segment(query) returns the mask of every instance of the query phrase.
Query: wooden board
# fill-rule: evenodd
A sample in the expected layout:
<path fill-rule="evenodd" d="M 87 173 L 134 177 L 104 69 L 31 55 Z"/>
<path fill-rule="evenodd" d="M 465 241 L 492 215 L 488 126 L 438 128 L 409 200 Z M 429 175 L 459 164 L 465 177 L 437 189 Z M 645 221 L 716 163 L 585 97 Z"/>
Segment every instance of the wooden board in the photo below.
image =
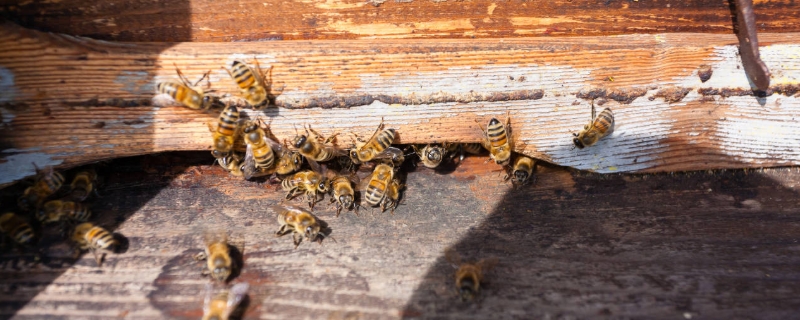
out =
<path fill-rule="evenodd" d="M 382 118 L 400 133 L 396 143 L 477 142 L 483 137 L 475 121 L 485 124 L 492 116 L 502 119 L 510 112 L 516 151 L 563 166 L 600 172 L 653 172 L 798 165 L 800 139 L 798 84 L 800 77 L 799 34 L 761 34 L 762 57 L 773 72 L 772 87 L 767 93 L 752 92 L 740 64 L 733 35 L 669 34 L 620 36 L 474 40 L 468 43 L 459 40 L 367 41 L 332 41 L 224 44 L 216 43 L 114 43 L 36 32 L 5 23 L 0 30 L 0 40 L 7 44 L 0 51 L 0 64 L 4 82 L 1 111 L 3 119 L 1 184 L 33 175 L 32 161 L 43 166 L 69 167 L 99 160 L 173 150 L 209 150 L 208 125 L 216 116 L 181 108 L 162 108 L 149 106 L 156 82 L 176 80 L 173 63 L 178 65 L 192 80 L 211 69 L 211 88 L 235 96 L 238 90 L 222 67 L 237 59 L 251 60 L 256 56 L 264 67 L 271 66 L 278 107 L 261 112 L 246 112 L 250 118 L 264 118 L 279 139 L 291 139 L 305 123 L 327 135 L 339 131 L 339 146 L 351 147 L 354 136 L 369 137 Z M 572 151 L 572 135 L 589 121 L 593 99 L 600 108 L 610 107 L 617 117 L 614 133 L 591 148 Z M 713 75 L 703 83 L 697 73 L 709 67 Z"/>
<path fill-rule="evenodd" d="M 211 227 L 229 230 L 235 239 L 243 240 L 244 268 L 235 282 L 246 281 L 253 286 L 245 319 L 477 319 L 502 316 L 509 318 L 609 319 L 646 317 L 652 319 L 702 318 L 783 319 L 792 317 L 800 307 L 797 234 L 800 230 L 800 173 L 795 169 L 702 172 L 668 175 L 600 175 L 539 166 L 536 184 L 514 190 L 502 180 L 501 173 L 483 157 L 471 157 L 445 175 L 421 168 L 408 174 L 403 202 L 395 215 L 369 210 L 334 217 L 335 209 L 322 201 L 315 212 L 331 226 L 335 241 L 324 241 L 323 245 L 303 243 L 295 251 L 289 238 L 275 238 L 271 235 L 278 227 L 267 207 L 279 203 L 284 194 L 268 183 L 242 181 L 209 164 L 210 156 L 205 153 L 170 153 L 118 160 L 96 168 L 105 181 L 100 190 L 102 197 L 91 201 L 95 221 L 126 237 L 129 244 L 126 252 L 109 257 L 105 266 L 98 269 L 89 253 L 75 261 L 53 227 L 45 228 L 43 264 L 31 265 L 31 256 L 2 250 L 0 266 L 0 318 L 29 319 L 53 318 L 198 319 L 206 280 L 199 275 L 201 266 L 190 259 L 202 246 L 202 231 Z M 495 257 L 501 262 L 490 274 L 479 304 L 463 304 L 453 294 L 453 269 L 442 257 L 447 248 L 454 248 L 468 260 Z M 0 201 L 13 201 L 18 190 L 4 189 Z"/>
<path fill-rule="evenodd" d="M 678 32 L 687 33 L 732 33 L 733 1 L 705 0 L 687 0 L 676 2 L 661 0 L 596 1 L 592 0 L 515 1 L 475 0 L 469 1 L 405 0 L 250 1 L 172 0 L 124 0 L 109 2 L 90 0 L 67 1 L 0 1 L 0 14 L 30 28 L 116 41 L 244 41 L 388 38 L 397 39 L 450 38 L 471 39 L 475 38 L 583 35 L 591 36 L 617 34 Z M 760 32 L 800 32 L 800 3 L 787 0 L 753 1 Z"/>

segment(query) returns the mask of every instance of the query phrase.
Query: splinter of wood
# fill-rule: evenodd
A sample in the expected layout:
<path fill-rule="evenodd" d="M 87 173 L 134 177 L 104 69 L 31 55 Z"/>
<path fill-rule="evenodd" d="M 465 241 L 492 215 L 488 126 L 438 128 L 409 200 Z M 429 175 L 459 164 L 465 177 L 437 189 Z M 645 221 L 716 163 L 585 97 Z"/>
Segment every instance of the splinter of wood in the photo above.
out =
<path fill-rule="evenodd" d="M 765 63 L 761 60 L 758 45 L 755 17 L 753 9 L 752 0 L 736 0 L 737 19 L 738 29 L 739 50 L 743 65 L 746 73 L 759 90 L 764 91 L 768 89 L 770 81 L 770 73 Z"/>

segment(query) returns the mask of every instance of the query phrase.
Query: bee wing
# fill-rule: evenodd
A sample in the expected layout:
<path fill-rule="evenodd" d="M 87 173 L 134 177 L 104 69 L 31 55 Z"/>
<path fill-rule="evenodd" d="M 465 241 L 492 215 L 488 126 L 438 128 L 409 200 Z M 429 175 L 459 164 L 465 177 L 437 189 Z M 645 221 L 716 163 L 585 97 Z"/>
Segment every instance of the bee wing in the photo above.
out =
<path fill-rule="evenodd" d="M 493 257 L 485 259 L 484 259 L 480 261 L 476 264 L 479 268 L 481 268 L 482 272 L 486 272 L 494 268 L 498 263 L 499 262 L 497 258 Z"/>
<path fill-rule="evenodd" d="M 244 178 L 248 180 L 254 177 L 256 172 L 256 166 L 252 148 L 250 144 L 247 144 L 244 162 L 242 167 L 242 171 Z"/>
<path fill-rule="evenodd" d="M 205 287 L 205 294 L 203 307 L 203 311 L 204 315 L 207 315 L 210 311 L 210 306 L 212 299 L 212 294 L 213 286 L 211 283 L 207 283 Z"/>
<path fill-rule="evenodd" d="M 380 153 L 376 155 L 373 159 L 374 160 L 393 159 L 404 155 L 403 151 L 398 148 L 394 147 L 388 147 Z"/>
<path fill-rule="evenodd" d="M 222 231 L 215 231 L 208 230 L 204 231 L 204 239 L 205 243 L 207 246 L 211 244 L 218 243 L 227 243 L 228 237 L 226 232 Z"/>
<path fill-rule="evenodd" d="M 264 138 L 265 143 L 268 144 L 275 154 L 278 156 L 282 155 L 284 151 L 284 149 L 282 145 L 276 141 L 270 138 L 265 135 Z"/>
<path fill-rule="evenodd" d="M 307 161 L 312 170 L 316 172 L 322 172 L 321 166 L 315 161 L 311 159 L 307 158 L 306 159 Z"/>
<path fill-rule="evenodd" d="M 445 259 L 454 267 L 458 268 L 458 266 L 462 263 L 462 259 L 460 254 L 453 248 L 450 248 L 446 250 L 445 255 Z"/>
<path fill-rule="evenodd" d="M 228 298 L 226 308 L 226 314 L 232 313 L 246 296 L 249 288 L 249 283 L 238 283 L 231 288 L 228 294 Z"/>

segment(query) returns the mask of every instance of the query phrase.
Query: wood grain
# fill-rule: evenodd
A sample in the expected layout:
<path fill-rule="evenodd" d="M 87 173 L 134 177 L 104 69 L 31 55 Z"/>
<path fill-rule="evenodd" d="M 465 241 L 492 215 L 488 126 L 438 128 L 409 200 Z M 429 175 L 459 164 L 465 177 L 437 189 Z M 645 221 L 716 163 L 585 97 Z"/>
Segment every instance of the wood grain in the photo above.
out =
<path fill-rule="evenodd" d="M 648 1 L 598 1 L 588 0 L 510 1 L 477 0 L 471 1 L 391 0 L 259 1 L 163 0 L 126 0 L 107 3 L 90 0 L 72 1 L 3 1 L 0 5 L 0 14 L 27 27 L 48 31 L 119 41 L 243 41 L 389 38 L 396 39 L 456 38 L 460 39 L 564 36 L 657 33 L 731 33 L 733 29 L 733 1 L 703 0 L 687 0 L 676 3 L 664 0 Z M 754 6 L 760 32 L 800 32 L 800 5 L 795 1 L 757 1 Z"/>
<path fill-rule="evenodd" d="M 669 34 L 547 39 L 490 39 L 467 42 L 451 40 L 413 40 L 414 46 L 398 41 L 368 40 L 225 44 L 211 43 L 152 44 L 113 43 L 35 32 L 6 23 L 0 31 L 0 40 L 9 45 L 0 50 L 0 65 L 6 82 L 2 101 L 4 161 L 0 166 L 4 183 L 33 174 L 31 163 L 67 167 L 110 158 L 173 150 L 209 150 L 208 122 L 216 116 L 177 107 L 148 107 L 156 81 L 176 80 L 173 64 L 177 64 L 192 80 L 211 69 L 211 86 L 219 93 L 237 94 L 238 90 L 221 67 L 236 59 L 258 58 L 264 67 L 272 65 L 277 107 L 261 112 L 246 112 L 250 118 L 265 118 L 278 139 L 291 139 L 305 123 L 326 134 L 340 132 L 339 146 L 352 146 L 353 134 L 367 138 L 382 119 L 400 132 L 397 143 L 474 142 L 482 138 L 477 123 L 510 113 L 517 151 L 560 165 L 600 172 L 648 172 L 798 165 L 800 128 L 795 117 L 800 108 L 797 95 L 800 70 L 798 34 L 762 34 L 762 57 L 773 72 L 773 88 L 765 93 L 753 93 L 740 66 L 733 35 Z M 589 149 L 572 150 L 571 135 L 589 121 L 592 100 L 614 111 L 617 122 L 614 133 Z M 714 75 L 702 83 L 697 70 L 710 66 Z"/>

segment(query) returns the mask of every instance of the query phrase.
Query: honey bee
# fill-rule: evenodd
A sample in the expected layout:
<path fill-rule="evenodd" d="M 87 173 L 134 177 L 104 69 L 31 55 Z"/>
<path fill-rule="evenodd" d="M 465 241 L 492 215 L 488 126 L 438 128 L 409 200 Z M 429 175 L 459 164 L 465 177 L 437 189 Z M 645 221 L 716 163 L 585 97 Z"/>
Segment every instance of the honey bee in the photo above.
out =
<path fill-rule="evenodd" d="M 53 200 L 45 203 L 37 212 L 36 218 L 43 223 L 50 223 L 65 220 L 84 222 L 88 221 L 89 217 L 91 216 L 91 212 L 87 206 L 81 203 L 70 201 Z"/>
<path fill-rule="evenodd" d="M 279 229 L 276 233 L 277 236 L 283 236 L 291 232 L 293 233 L 293 239 L 295 246 L 295 250 L 299 245 L 303 238 L 313 242 L 320 238 L 320 244 L 325 235 L 324 231 L 328 226 L 310 212 L 300 208 L 289 206 L 274 206 L 273 210 L 277 211 L 278 215 L 277 219 L 280 225 Z"/>
<path fill-rule="evenodd" d="M 25 246 L 33 245 L 37 238 L 34 231 L 31 227 L 30 224 L 17 214 L 10 212 L 5 212 L 0 218 L 0 231 L 12 239 L 19 244 Z"/>
<path fill-rule="evenodd" d="M 239 86 L 241 93 L 250 105 L 257 109 L 268 103 L 268 87 L 265 81 L 265 74 L 256 60 L 256 68 L 259 72 L 254 72 L 248 65 L 240 61 L 233 61 L 232 65 L 230 70 L 226 69 L 237 85 Z"/>
<path fill-rule="evenodd" d="M 182 83 L 174 82 L 159 82 L 156 87 L 157 94 L 165 94 L 179 103 L 189 108 L 197 110 L 206 110 L 221 103 L 217 97 L 205 94 L 202 88 L 197 86 L 202 80 L 207 78 L 210 72 L 206 72 L 196 83 L 191 84 L 176 66 L 176 71 Z M 163 104 L 158 102 L 154 99 L 157 105 Z"/>
<path fill-rule="evenodd" d="M 76 201 L 80 202 L 85 200 L 93 193 L 97 192 L 93 185 L 96 183 L 97 175 L 94 170 L 88 170 L 79 172 L 75 175 L 71 184 L 71 198 Z"/>
<path fill-rule="evenodd" d="M 382 204 L 385 196 L 394 176 L 394 169 L 390 166 L 386 164 L 378 164 L 369 179 L 365 192 L 365 199 L 367 204 L 374 207 Z"/>
<path fill-rule="evenodd" d="M 384 213 L 387 209 L 391 209 L 391 213 L 393 216 L 394 211 L 397 207 L 399 203 L 400 189 L 401 191 L 404 187 L 403 183 L 402 185 L 399 180 L 395 178 L 391 182 L 386 190 L 384 198 L 381 202 L 381 209 Z"/>
<path fill-rule="evenodd" d="M 222 167 L 228 171 L 234 176 L 243 177 L 243 168 L 240 160 L 235 155 L 231 154 L 229 156 L 217 159 L 217 161 L 220 165 Z"/>
<path fill-rule="evenodd" d="M 521 154 L 519 154 L 515 160 L 513 166 L 511 170 L 511 174 L 507 174 L 504 179 L 507 180 L 513 176 L 512 183 L 516 185 L 525 185 L 532 176 L 536 164 L 535 160 L 531 158 Z"/>
<path fill-rule="evenodd" d="M 354 206 L 355 195 L 350 178 L 342 175 L 336 175 L 330 179 L 330 190 L 332 194 L 331 203 L 336 202 L 337 211 L 335 217 L 339 216 L 342 209 L 353 210 Z M 358 215 L 357 210 L 355 215 Z"/>
<path fill-rule="evenodd" d="M 240 114 L 238 110 L 235 106 L 226 106 L 224 110 L 220 114 L 218 120 L 217 128 L 215 130 L 212 125 L 208 124 L 210 130 L 212 134 L 212 149 L 211 154 L 217 159 L 228 157 L 233 149 L 236 136 L 239 130 L 239 124 Z"/>
<path fill-rule="evenodd" d="M 594 145 L 597 141 L 613 132 L 614 128 L 614 118 L 611 109 L 605 108 L 599 115 L 595 116 L 595 107 L 592 101 L 592 120 L 578 133 L 573 133 L 573 144 L 580 149 Z"/>
<path fill-rule="evenodd" d="M 459 296 L 461 297 L 462 301 L 472 301 L 479 294 L 484 275 L 494 267 L 497 263 L 497 258 L 492 258 L 481 260 L 475 263 L 464 263 L 461 258 L 462 257 L 451 248 L 445 253 L 446 260 L 452 264 L 457 270 L 455 274 L 455 286 Z"/>
<path fill-rule="evenodd" d="M 249 286 L 247 283 L 240 283 L 233 285 L 229 291 L 223 291 L 214 296 L 212 293 L 213 285 L 207 282 L 203 310 L 203 315 L 202 320 L 228 320 L 230 317 L 239 306 L 239 305 L 246 297 Z"/>
<path fill-rule="evenodd" d="M 245 165 L 243 170 L 246 179 L 267 174 L 270 174 L 276 170 L 271 170 L 275 162 L 275 152 L 282 152 L 282 146 L 278 143 L 269 138 L 258 122 L 250 121 L 245 124 L 243 131 L 245 143 L 247 144 L 245 159 Z"/>
<path fill-rule="evenodd" d="M 490 119 L 487 129 L 485 129 L 478 123 L 479 126 L 484 134 L 484 139 L 481 143 L 484 148 L 490 151 L 490 158 L 494 160 L 499 165 L 508 165 L 511 157 L 512 148 L 511 137 L 510 117 L 508 114 L 505 125 L 495 118 Z"/>
<path fill-rule="evenodd" d="M 230 248 L 227 241 L 227 236 L 224 234 L 217 234 L 207 233 L 205 236 L 205 243 L 206 247 L 204 251 L 194 256 L 195 261 L 199 261 L 206 260 L 207 268 L 203 270 L 203 275 L 209 275 L 215 280 L 222 283 L 226 281 L 231 274 L 234 267 L 234 261 L 231 257 L 230 252 Z"/>
<path fill-rule="evenodd" d="M 374 160 L 392 159 L 393 164 L 401 164 L 404 160 L 404 154 L 400 149 L 390 146 L 394 141 L 396 134 L 395 129 L 383 129 L 384 125 L 382 120 L 378 127 L 369 140 L 364 142 L 357 138 L 357 143 L 355 148 L 350 150 L 349 155 L 353 163 L 358 164 Z"/>
<path fill-rule="evenodd" d="M 101 266 L 103 259 L 107 253 L 112 253 L 116 251 L 119 245 L 119 243 L 110 232 L 101 227 L 95 225 L 89 222 L 85 222 L 75 226 L 71 239 L 76 242 L 81 250 L 90 250 L 93 254 L 98 265 Z"/>
<path fill-rule="evenodd" d="M 58 191 L 64 183 L 65 179 L 59 172 L 53 171 L 51 166 L 48 172 L 44 173 L 34 164 L 38 173 L 33 186 L 27 188 L 18 200 L 18 206 L 24 210 L 29 210 L 33 207 L 38 207 L 44 200 Z"/>
<path fill-rule="evenodd" d="M 292 173 L 300 169 L 303 163 L 301 155 L 295 151 L 290 151 L 286 149 L 283 149 L 276 165 L 275 172 L 280 175 L 284 175 Z"/>
<path fill-rule="evenodd" d="M 328 191 L 327 180 L 320 174 L 314 171 L 308 170 L 296 173 L 290 177 L 287 178 L 282 181 L 282 188 L 286 191 L 288 191 L 286 199 L 290 199 L 296 196 L 296 193 L 305 192 L 310 206 L 313 210 L 314 205 L 317 201 L 317 193 L 325 193 Z"/>
<path fill-rule="evenodd" d="M 413 146 L 422 163 L 425 167 L 433 169 L 439 166 L 443 161 L 447 155 L 452 150 L 450 144 L 429 144 L 422 147 L 421 150 L 417 145 Z"/>
<path fill-rule="evenodd" d="M 482 154 L 484 149 L 481 143 L 462 143 L 461 146 L 461 150 L 465 151 L 467 153 L 477 155 Z"/>
<path fill-rule="evenodd" d="M 326 139 L 321 135 L 309 127 L 306 127 L 306 135 L 297 135 L 293 140 L 292 144 L 308 161 L 313 170 L 317 171 L 321 171 L 317 162 L 329 161 L 335 157 L 346 154 L 343 151 L 333 146 L 329 145 L 339 133 L 336 133 Z"/>

